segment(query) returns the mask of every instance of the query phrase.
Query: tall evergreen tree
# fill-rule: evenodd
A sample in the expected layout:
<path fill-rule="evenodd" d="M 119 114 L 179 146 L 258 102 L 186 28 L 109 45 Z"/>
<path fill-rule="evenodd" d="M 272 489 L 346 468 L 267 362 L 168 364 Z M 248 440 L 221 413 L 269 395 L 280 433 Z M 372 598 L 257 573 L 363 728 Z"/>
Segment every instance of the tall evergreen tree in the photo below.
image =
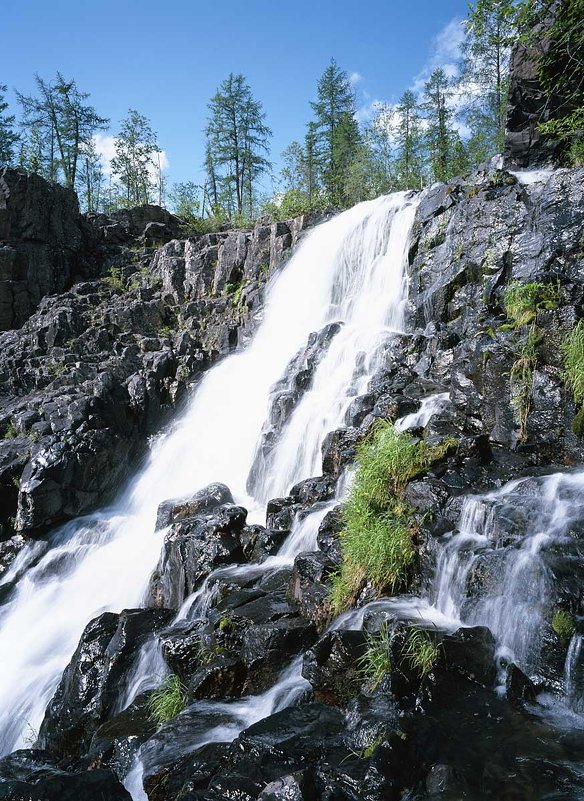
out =
<path fill-rule="evenodd" d="M 206 163 L 208 178 L 215 207 L 221 206 L 228 215 L 247 212 L 251 217 L 254 209 L 257 181 L 271 166 L 268 159 L 271 131 L 265 122 L 265 115 L 261 102 L 255 99 L 244 76 L 231 74 L 222 83 L 208 105 L 210 114 L 206 129 L 207 145 L 207 156 Z"/>
<path fill-rule="evenodd" d="M 101 209 L 103 201 L 103 193 L 105 177 L 99 154 L 97 153 L 94 140 L 90 139 L 83 147 L 80 160 L 80 165 L 78 171 L 78 185 L 77 189 L 81 202 L 82 207 L 88 212 L 96 212 Z"/>
<path fill-rule="evenodd" d="M 119 132 L 115 140 L 115 155 L 111 163 L 112 175 L 118 179 L 123 188 L 124 203 L 129 206 L 145 204 L 150 202 L 154 184 L 153 178 L 156 173 L 156 156 L 159 152 L 157 137 L 152 128 L 149 120 L 134 109 L 130 109 L 127 116 L 123 121 Z"/>
<path fill-rule="evenodd" d="M 342 200 L 344 182 L 346 178 L 346 171 L 360 145 L 360 137 L 357 123 L 354 116 L 355 108 L 355 98 L 347 73 L 338 66 L 333 58 L 317 84 L 317 100 L 311 104 L 316 117 L 314 131 L 318 155 L 321 162 L 322 180 L 324 187 L 332 200 L 337 203 Z"/>
<path fill-rule="evenodd" d="M 425 86 L 422 108 L 425 112 L 427 121 L 426 138 L 428 146 L 431 169 L 434 180 L 443 181 L 447 180 L 449 176 L 453 133 L 451 123 L 452 111 L 448 104 L 451 94 L 451 82 L 442 68 L 437 68 L 432 73 Z"/>
<path fill-rule="evenodd" d="M 402 190 L 411 189 L 419 189 L 423 181 L 423 138 L 419 108 L 415 95 L 411 90 L 407 90 L 401 97 L 395 110 L 395 121 L 393 129 L 395 143 L 396 159 L 395 169 L 397 187 Z"/>
<path fill-rule="evenodd" d="M 463 115 L 471 131 L 471 151 L 476 151 L 476 158 L 481 159 L 502 151 L 504 140 L 507 98 L 509 85 L 509 67 L 510 45 L 515 26 L 516 0 L 477 0 L 470 8 L 467 20 L 468 32 L 462 51 L 462 67 L 459 84 L 465 98 Z"/>
<path fill-rule="evenodd" d="M 66 81 L 59 72 L 54 81 L 47 81 L 36 75 L 35 79 L 38 95 L 28 96 L 16 93 L 23 110 L 23 126 L 30 138 L 35 140 L 37 148 L 40 144 L 44 151 L 42 159 L 47 165 L 48 176 L 52 181 L 62 176 L 65 184 L 74 189 L 76 185 L 78 164 L 83 150 L 96 131 L 105 129 L 110 121 L 98 115 L 94 107 L 86 103 L 89 94 L 78 89 L 75 80 Z"/>
<path fill-rule="evenodd" d="M 14 163 L 17 154 L 16 147 L 19 137 L 14 128 L 15 116 L 6 113 L 8 108 L 8 104 L 5 99 L 6 85 L 0 84 L 0 166 L 6 165 Z"/>

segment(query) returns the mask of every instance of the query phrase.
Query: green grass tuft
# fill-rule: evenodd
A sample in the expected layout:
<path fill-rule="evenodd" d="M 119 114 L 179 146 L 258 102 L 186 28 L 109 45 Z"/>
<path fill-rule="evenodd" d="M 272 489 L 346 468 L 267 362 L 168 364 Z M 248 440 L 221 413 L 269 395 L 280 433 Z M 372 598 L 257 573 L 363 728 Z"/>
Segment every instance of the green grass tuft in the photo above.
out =
<path fill-rule="evenodd" d="M 515 413 L 520 427 L 520 438 L 523 442 L 527 437 L 527 423 L 531 405 L 531 399 L 533 383 L 533 375 L 537 365 L 539 344 L 541 340 L 541 335 L 535 324 L 532 323 L 517 353 L 517 358 L 510 371 L 511 394 L 511 406 Z"/>
<path fill-rule="evenodd" d="M 564 363 L 564 374 L 565 382 L 572 392 L 576 402 L 580 404 L 584 402 L 584 320 L 580 320 L 564 340 L 562 347 Z"/>
<path fill-rule="evenodd" d="M 359 666 L 366 677 L 373 683 L 374 689 L 387 673 L 391 672 L 392 668 L 391 651 L 391 647 L 393 636 L 387 624 L 385 622 L 377 633 L 368 633 L 367 638 L 367 646 L 366 650 L 359 660 Z"/>
<path fill-rule="evenodd" d="M 174 717 L 178 714 L 185 708 L 187 701 L 185 689 L 179 677 L 174 674 L 170 674 L 155 691 L 154 690 L 148 699 L 147 706 L 148 714 L 151 721 L 157 725 L 161 725 Z"/>
<path fill-rule="evenodd" d="M 410 668 L 415 671 L 423 678 L 430 674 L 438 660 L 440 653 L 440 646 L 434 642 L 427 631 L 412 626 L 409 631 L 403 651 L 403 655 L 404 659 Z"/>
<path fill-rule="evenodd" d="M 561 291 L 559 283 L 553 284 L 545 284 L 541 282 L 534 282 L 522 283 L 515 281 L 510 284 L 505 293 L 504 298 L 505 311 L 508 318 L 514 321 L 515 326 L 530 324 L 535 318 L 538 311 L 546 309 L 555 309 L 559 304 Z"/>
<path fill-rule="evenodd" d="M 348 607 L 357 595 L 364 579 L 370 582 L 377 592 L 394 591 L 407 586 L 415 556 L 414 538 L 416 527 L 413 511 L 401 500 L 407 481 L 425 470 L 435 461 L 444 457 L 457 442 L 449 438 L 433 448 L 413 439 L 408 432 L 398 433 L 390 421 L 384 421 L 377 424 L 371 436 L 361 443 L 357 450 L 357 470 L 353 486 L 344 510 L 344 529 L 341 534 L 343 561 L 340 570 L 334 575 L 329 599 L 332 613 L 338 614 Z"/>

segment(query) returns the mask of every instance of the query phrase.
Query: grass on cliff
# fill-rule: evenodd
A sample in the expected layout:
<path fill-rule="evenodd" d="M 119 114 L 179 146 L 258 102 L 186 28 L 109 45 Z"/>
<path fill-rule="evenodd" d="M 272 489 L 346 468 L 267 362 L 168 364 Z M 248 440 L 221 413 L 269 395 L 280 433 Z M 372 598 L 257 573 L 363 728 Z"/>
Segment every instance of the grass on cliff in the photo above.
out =
<path fill-rule="evenodd" d="M 343 559 L 340 569 L 333 578 L 329 601 L 333 614 L 338 614 L 348 607 L 356 597 L 364 580 L 368 580 L 377 592 L 394 591 L 407 587 L 416 552 L 414 545 L 416 526 L 413 512 L 403 500 L 403 492 L 408 481 L 428 468 L 431 463 L 442 456 L 454 443 L 449 440 L 434 448 L 414 439 L 406 432 L 398 433 L 390 421 L 382 421 L 376 426 L 372 435 L 359 445 L 357 452 L 357 470 L 353 486 L 343 512 L 344 526 L 341 536 Z"/>
<path fill-rule="evenodd" d="M 375 688 L 387 673 L 391 672 L 392 668 L 391 648 L 393 636 L 387 623 L 384 623 L 377 633 L 368 633 L 366 650 L 359 660 L 359 665 L 365 677 L 370 680 Z"/>
<path fill-rule="evenodd" d="M 162 683 L 159 687 L 152 692 L 148 699 L 147 706 L 148 715 L 151 721 L 157 725 L 161 725 L 173 718 L 185 708 L 187 701 L 185 689 L 179 677 L 174 674 L 170 674 Z"/>
<path fill-rule="evenodd" d="M 564 362 L 564 377 L 567 385 L 572 392 L 574 399 L 577 403 L 584 403 L 584 320 L 580 320 L 572 330 L 566 337 L 562 347 Z"/>
<path fill-rule="evenodd" d="M 563 645 L 567 645 L 575 631 L 575 624 L 573 616 L 567 610 L 556 610 L 553 615 L 551 623 L 552 628 L 560 640 Z"/>
<path fill-rule="evenodd" d="M 510 373 L 511 395 L 511 406 L 516 415 L 520 430 L 520 437 L 523 442 L 527 437 L 527 423 L 531 405 L 534 372 L 537 366 L 539 344 L 541 340 L 541 334 L 535 324 L 532 323 L 517 353 L 517 358 L 513 364 Z"/>
<path fill-rule="evenodd" d="M 403 652 L 403 656 L 409 667 L 423 678 L 430 674 L 438 660 L 440 653 L 440 646 L 434 642 L 428 632 L 422 629 L 412 626 L 409 631 Z"/>
<path fill-rule="evenodd" d="M 505 312 L 508 318 L 513 321 L 514 327 L 529 324 L 534 320 L 538 311 L 540 310 L 557 308 L 560 300 L 560 284 L 545 284 L 541 282 L 534 282 L 522 283 L 514 280 L 507 289 L 504 295 L 504 302 Z"/>

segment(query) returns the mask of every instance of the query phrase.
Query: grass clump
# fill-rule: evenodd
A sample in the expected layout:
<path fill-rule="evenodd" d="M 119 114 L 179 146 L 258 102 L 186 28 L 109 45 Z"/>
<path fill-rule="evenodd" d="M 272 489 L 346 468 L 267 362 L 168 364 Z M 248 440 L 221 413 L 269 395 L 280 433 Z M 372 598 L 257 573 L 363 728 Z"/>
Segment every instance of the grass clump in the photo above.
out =
<path fill-rule="evenodd" d="M 368 633 L 366 650 L 359 660 L 359 666 L 366 678 L 370 680 L 375 688 L 387 673 L 391 672 L 392 668 L 391 648 L 393 636 L 387 623 L 384 623 L 377 633 Z"/>
<path fill-rule="evenodd" d="M 516 415 L 520 430 L 520 438 L 523 442 L 527 437 L 527 422 L 531 406 L 531 399 L 533 383 L 533 375 L 537 365 L 539 344 L 542 336 L 533 322 L 517 354 L 517 359 L 513 364 L 510 372 L 511 394 L 511 406 Z"/>
<path fill-rule="evenodd" d="M 553 284 L 545 284 L 541 282 L 534 282 L 522 283 L 514 280 L 509 286 L 504 295 L 504 301 L 505 312 L 508 318 L 514 321 L 515 326 L 527 325 L 534 320 L 538 311 L 540 310 L 557 308 L 560 300 L 560 288 L 559 283 Z"/>
<path fill-rule="evenodd" d="M 402 499 L 405 486 L 410 479 L 427 469 L 432 462 L 443 457 L 454 441 L 449 440 L 433 448 L 413 439 L 407 432 L 398 433 L 389 420 L 377 424 L 372 436 L 361 443 L 357 450 L 357 470 L 353 486 L 344 510 L 344 528 L 341 534 L 343 561 L 340 569 L 334 577 L 330 594 L 330 606 L 333 614 L 338 614 L 348 607 L 357 594 L 363 581 L 368 580 L 377 592 L 394 591 L 407 585 L 415 555 L 414 538 L 416 527 L 413 512 Z"/>
<path fill-rule="evenodd" d="M 9 421 L 5 429 L 3 437 L 5 440 L 18 438 L 17 437 L 20 435 L 16 427 L 12 421 Z"/>
<path fill-rule="evenodd" d="M 179 677 L 174 674 L 170 674 L 155 691 L 154 690 L 148 699 L 147 705 L 148 715 L 151 721 L 157 725 L 161 725 L 174 717 L 178 714 L 185 708 L 187 701 L 185 689 Z"/>
<path fill-rule="evenodd" d="M 575 625 L 573 617 L 568 611 L 562 610 L 556 610 L 553 615 L 551 623 L 552 628 L 559 638 L 563 645 L 566 645 L 570 640 L 575 631 Z"/>
<path fill-rule="evenodd" d="M 427 631 L 415 627 L 411 627 L 408 633 L 405 645 L 403 651 L 403 656 L 410 669 L 416 672 L 423 678 L 430 674 L 438 660 L 440 653 L 440 646 L 434 642 Z"/>
<path fill-rule="evenodd" d="M 584 320 L 580 320 L 572 330 L 566 337 L 562 346 L 564 365 L 564 374 L 565 382 L 572 392 L 574 398 L 577 403 L 584 403 Z"/>
<path fill-rule="evenodd" d="M 113 289 L 117 291 L 124 291 L 125 287 L 125 281 L 124 283 L 123 273 L 121 269 L 116 267 L 111 267 L 108 274 L 104 279 L 107 284 Z"/>

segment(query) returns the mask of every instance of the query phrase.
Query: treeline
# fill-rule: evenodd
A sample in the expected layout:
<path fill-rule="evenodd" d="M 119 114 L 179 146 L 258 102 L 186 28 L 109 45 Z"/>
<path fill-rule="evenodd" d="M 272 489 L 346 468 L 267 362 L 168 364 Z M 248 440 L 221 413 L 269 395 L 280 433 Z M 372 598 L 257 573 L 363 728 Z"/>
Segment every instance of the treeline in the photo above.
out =
<path fill-rule="evenodd" d="M 510 47 L 519 38 L 538 50 L 541 24 L 554 8 L 553 47 L 539 61 L 538 70 L 545 97 L 560 111 L 556 119 L 541 124 L 543 132 L 566 140 L 569 160 L 580 164 L 584 158 L 584 36 L 584 0 L 487 0 L 475 0 L 469 10 L 456 78 L 440 67 L 434 70 L 418 93 L 407 89 L 395 105 L 378 104 L 366 120 L 359 120 L 355 92 L 348 74 L 333 59 L 318 81 L 303 141 L 293 141 L 282 154 L 283 170 L 274 177 L 270 157 L 271 132 L 261 102 L 255 98 L 244 76 L 230 74 L 209 102 L 205 139 L 205 179 L 199 184 L 189 181 L 166 187 L 163 153 L 148 118 L 131 108 L 114 137 L 115 152 L 107 177 L 96 147 L 96 135 L 109 129 L 110 120 L 100 115 L 74 81 L 59 74 L 50 82 L 36 75 L 36 93 L 29 96 L 16 93 L 21 112 L 18 123 L 5 102 L 6 87 L 0 84 L 0 164 L 18 164 L 75 189 L 85 210 L 98 211 L 153 202 L 168 206 L 194 224 L 240 221 L 266 211 L 284 217 L 312 209 L 347 207 L 386 192 L 419 188 L 469 171 L 503 148 L 509 78 Z M 273 199 L 262 198 L 261 187 L 267 178 L 277 185 Z"/>

